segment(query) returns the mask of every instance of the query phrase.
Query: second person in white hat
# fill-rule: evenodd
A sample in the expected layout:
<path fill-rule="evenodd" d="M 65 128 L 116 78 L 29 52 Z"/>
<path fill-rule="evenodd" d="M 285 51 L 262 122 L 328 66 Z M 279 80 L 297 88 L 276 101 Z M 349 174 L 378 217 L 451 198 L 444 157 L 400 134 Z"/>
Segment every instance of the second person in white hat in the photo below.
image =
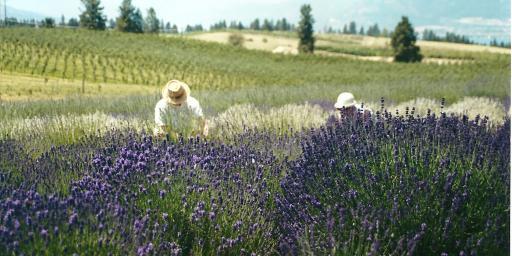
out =
<path fill-rule="evenodd" d="M 338 118 L 346 117 L 353 118 L 358 114 L 363 114 L 363 117 L 369 117 L 371 114 L 371 110 L 367 109 L 364 108 L 357 103 L 353 94 L 348 92 L 342 92 L 344 93 L 340 93 L 334 106 L 338 111 L 339 115 L 338 114 Z"/>

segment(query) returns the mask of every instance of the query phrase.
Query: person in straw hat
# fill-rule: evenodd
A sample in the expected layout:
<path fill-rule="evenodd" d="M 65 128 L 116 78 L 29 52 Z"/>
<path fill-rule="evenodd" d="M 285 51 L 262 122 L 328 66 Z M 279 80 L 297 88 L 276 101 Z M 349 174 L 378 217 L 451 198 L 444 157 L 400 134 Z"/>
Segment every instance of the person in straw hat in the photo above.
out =
<path fill-rule="evenodd" d="M 334 106 L 339 112 L 339 114 L 338 118 L 340 119 L 343 117 L 348 117 L 352 118 L 356 116 L 358 114 L 363 114 L 364 119 L 371 115 L 371 110 L 363 108 L 362 106 L 357 103 L 353 94 L 348 92 L 342 92 L 344 93 L 340 93 Z"/>
<path fill-rule="evenodd" d="M 176 138 L 178 134 L 189 135 L 193 136 L 200 135 L 206 137 L 208 134 L 207 120 L 204 118 L 202 109 L 198 101 L 194 97 L 190 96 L 190 88 L 186 83 L 176 80 L 171 80 L 162 88 L 162 99 L 158 101 L 155 107 L 155 117 L 156 127 L 154 132 L 156 136 L 161 137 L 168 133 L 173 137 Z"/>

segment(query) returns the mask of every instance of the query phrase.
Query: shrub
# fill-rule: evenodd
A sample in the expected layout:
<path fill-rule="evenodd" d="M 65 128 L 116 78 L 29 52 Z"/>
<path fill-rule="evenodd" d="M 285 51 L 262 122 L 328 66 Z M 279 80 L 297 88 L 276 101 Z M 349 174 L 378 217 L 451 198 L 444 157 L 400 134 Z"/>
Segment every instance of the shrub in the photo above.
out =
<path fill-rule="evenodd" d="M 244 39 L 243 35 L 236 33 L 231 33 L 228 39 L 229 44 L 236 47 L 243 47 L 244 43 Z"/>

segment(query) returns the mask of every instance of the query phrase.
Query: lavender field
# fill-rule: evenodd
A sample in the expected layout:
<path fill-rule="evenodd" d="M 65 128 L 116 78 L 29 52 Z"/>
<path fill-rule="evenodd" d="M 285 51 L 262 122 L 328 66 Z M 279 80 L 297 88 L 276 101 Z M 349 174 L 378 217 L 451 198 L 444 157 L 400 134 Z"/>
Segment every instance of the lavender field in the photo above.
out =
<path fill-rule="evenodd" d="M 423 256 L 510 256 L 511 90 L 510 5 L 507 1 L 343 1 L 251 0 L 199 1 L 0 0 L 0 256 L 30 255 L 247 256 L 273 255 L 294 256 Z"/>
<path fill-rule="evenodd" d="M 448 115 L 417 117 L 410 113 L 399 117 L 383 111 L 368 119 L 336 121 L 332 118 L 319 128 L 279 136 L 270 131 L 246 131 L 243 135 L 228 141 L 193 138 L 175 141 L 155 139 L 148 135 L 127 131 L 115 131 L 99 136 L 86 136 L 78 143 L 55 147 L 34 158 L 15 139 L 1 139 L 0 147 L 0 251 L 8 255 L 93 255 L 102 254 L 125 255 L 418 255 L 505 255 L 509 252 L 510 119 L 496 127 L 488 127 L 487 120 L 477 117 L 475 121 Z"/>

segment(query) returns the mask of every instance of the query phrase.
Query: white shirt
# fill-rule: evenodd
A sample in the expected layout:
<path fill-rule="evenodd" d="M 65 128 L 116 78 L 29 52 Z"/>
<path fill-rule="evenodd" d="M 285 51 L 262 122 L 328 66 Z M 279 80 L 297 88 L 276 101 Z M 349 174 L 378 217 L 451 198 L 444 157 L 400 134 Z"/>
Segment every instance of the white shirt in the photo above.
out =
<path fill-rule="evenodd" d="M 158 126 L 166 126 L 172 130 L 176 132 L 183 133 L 189 133 L 192 131 L 196 131 L 201 128 L 198 123 L 203 117 L 203 112 L 198 101 L 194 98 L 188 95 L 187 101 L 183 103 L 179 106 L 175 106 L 168 103 L 165 99 L 161 99 L 155 106 L 155 121 Z"/>

